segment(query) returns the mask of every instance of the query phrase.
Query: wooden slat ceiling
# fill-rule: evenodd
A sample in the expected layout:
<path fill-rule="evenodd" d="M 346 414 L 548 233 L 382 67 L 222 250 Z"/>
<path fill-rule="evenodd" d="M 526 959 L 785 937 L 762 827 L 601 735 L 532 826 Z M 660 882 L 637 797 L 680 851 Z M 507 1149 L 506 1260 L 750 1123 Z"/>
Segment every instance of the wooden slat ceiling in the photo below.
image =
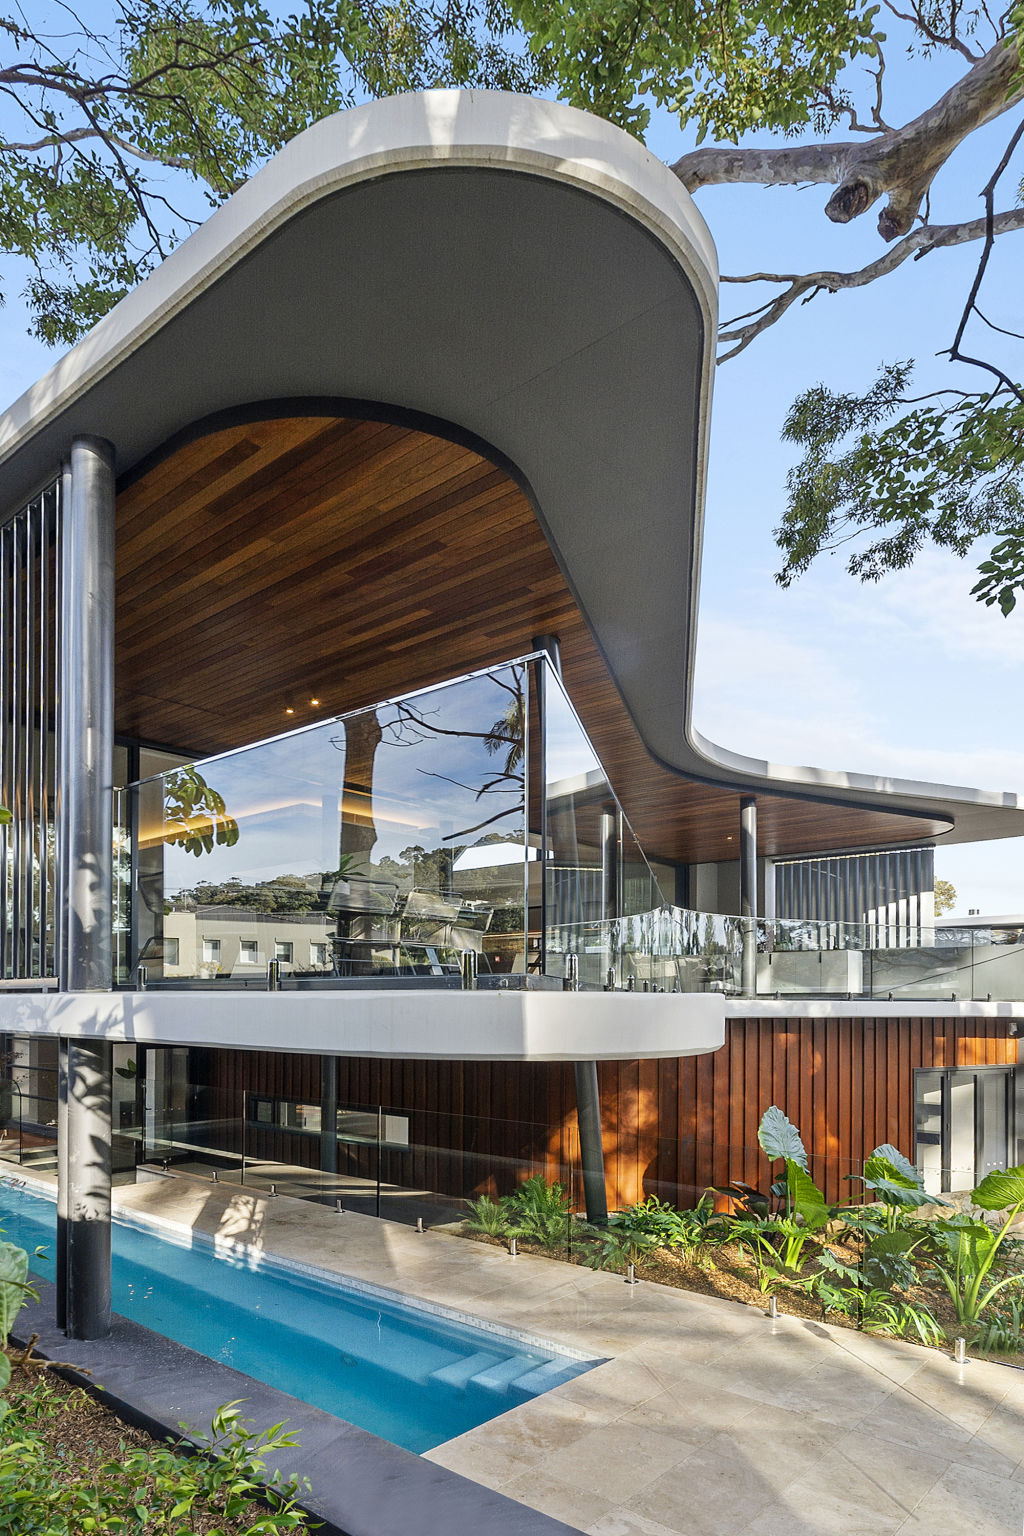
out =
<path fill-rule="evenodd" d="M 561 638 L 565 683 L 647 853 L 682 863 L 735 858 L 738 845 L 738 796 L 686 781 L 658 767 L 645 752 L 524 494 L 502 470 L 466 447 L 397 425 L 365 420 L 305 417 L 257 421 L 225 428 L 178 447 L 119 492 L 117 513 L 116 727 L 123 735 L 206 755 L 522 654 L 537 633 Z M 759 845 L 773 856 L 919 840 L 945 829 L 941 823 L 776 796 L 759 796 Z"/>

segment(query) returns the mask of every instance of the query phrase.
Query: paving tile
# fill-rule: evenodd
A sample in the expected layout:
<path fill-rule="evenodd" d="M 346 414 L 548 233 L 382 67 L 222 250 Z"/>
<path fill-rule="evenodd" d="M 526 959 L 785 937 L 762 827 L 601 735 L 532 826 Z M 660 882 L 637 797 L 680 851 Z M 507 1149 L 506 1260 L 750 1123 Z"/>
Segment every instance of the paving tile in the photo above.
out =
<path fill-rule="evenodd" d="M 1024 1524 L 1024 1483 L 1011 1479 L 992 1478 L 972 1469 L 953 1467 L 933 1486 L 898 1530 L 900 1536 L 1018 1536 Z"/>
<path fill-rule="evenodd" d="M 584 1530 L 606 1516 L 614 1507 L 613 1502 L 594 1493 L 565 1483 L 549 1475 L 542 1469 L 535 1468 L 503 1484 L 501 1491 L 506 1498 L 511 1498 L 580 1530 Z"/>
<path fill-rule="evenodd" d="M 620 1421 L 582 1436 L 569 1447 L 544 1458 L 541 1470 L 567 1484 L 588 1490 L 617 1504 L 631 1504 L 633 1495 L 683 1460 L 694 1449 L 688 1443 L 669 1434 L 657 1434 L 645 1428 L 624 1424 Z"/>

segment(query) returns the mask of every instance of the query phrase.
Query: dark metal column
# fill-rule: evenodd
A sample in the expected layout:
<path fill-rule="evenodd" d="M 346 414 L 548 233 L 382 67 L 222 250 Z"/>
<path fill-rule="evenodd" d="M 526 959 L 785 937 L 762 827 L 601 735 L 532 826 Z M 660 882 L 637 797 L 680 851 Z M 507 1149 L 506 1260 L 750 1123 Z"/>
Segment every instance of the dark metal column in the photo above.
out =
<path fill-rule="evenodd" d="M 62 922 L 59 976 L 61 991 L 104 993 L 112 987 L 112 835 L 114 567 L 114 449 L 104 440 L 82 436 L 72 443 L 69 493 L 63 519 L 60 555 L 61 602 L 63 615 L 59 731 L 59 861 Z M 111 1046 L 104 1041 L 62 1040 L 63 1148 L 58 1148 L 59 1205 L 64 1214 L 66 1265 L 57 1267 L 58 1307 L 71 1338 L 103 1338 L 110 1328 Z"/>
<path fill-rule="evenodd" d="M 338 1060 L 336 1056 L 321 1055 L 321 1171 L 337 1174 L 337 1120 L 338 1098 Z"/>
<path fill-rule="evenodd" d="M 752 797 L 742 797 L 740 803 L 740 909 L 742 940 L 741 988 L 743 997 L 756 996 L 757 970 L 757 927 L 758 907 L 757 884 L 757 819 L 756 800 Z"/>

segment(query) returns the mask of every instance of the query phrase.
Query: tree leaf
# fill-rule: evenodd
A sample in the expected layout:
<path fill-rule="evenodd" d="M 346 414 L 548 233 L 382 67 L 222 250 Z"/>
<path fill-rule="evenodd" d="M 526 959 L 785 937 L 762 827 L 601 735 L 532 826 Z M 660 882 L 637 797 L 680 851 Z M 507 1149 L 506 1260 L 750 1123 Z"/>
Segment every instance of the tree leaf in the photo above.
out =
<path fill-rule="evenodd" d="M 766 1156 L 771 1160 L 782 1159 L 795 1163 L 806 1171 L 808 1164 L 807 1154 L 797 1128 L 779 1108 L 773 1105 L 768 1108 L 762 1117 L 758 1132 L 758 1140 Z"/>

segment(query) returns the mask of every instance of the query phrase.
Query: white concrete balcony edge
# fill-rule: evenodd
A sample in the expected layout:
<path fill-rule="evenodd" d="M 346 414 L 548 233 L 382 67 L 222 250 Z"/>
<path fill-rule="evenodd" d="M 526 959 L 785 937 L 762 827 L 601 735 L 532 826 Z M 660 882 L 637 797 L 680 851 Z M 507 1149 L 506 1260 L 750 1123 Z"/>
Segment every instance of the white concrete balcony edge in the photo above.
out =
<path fill-rule="evenodd" d="M 422 991 L 363 991 L 259 993 L 227 990 L 215 994 L 206 992 L 4 993 L 0 998 L 0 1032 L 159 1045 L 185 1045 L 407 1059 L 538 1061 L 619 1060 L 670 1058 L 710 1053 L 724 1045 L 724 998 L 715 994 L 639 994 Z"/>
<path fill-rule="evenodd" d="M 793 997 L 748 999 L 730 997 L 724 999 L 725 1018 L 788 1018 L 837 1019 L 848 1018 L 890 1020 L 933 1018 L 998 1019 L 1010 1022 L 1024 1019 L 1024 1000 L 981 1001 L 923 1000 L 909 998 L 891 1001 L 853 998 L 849 999 Z"/>

